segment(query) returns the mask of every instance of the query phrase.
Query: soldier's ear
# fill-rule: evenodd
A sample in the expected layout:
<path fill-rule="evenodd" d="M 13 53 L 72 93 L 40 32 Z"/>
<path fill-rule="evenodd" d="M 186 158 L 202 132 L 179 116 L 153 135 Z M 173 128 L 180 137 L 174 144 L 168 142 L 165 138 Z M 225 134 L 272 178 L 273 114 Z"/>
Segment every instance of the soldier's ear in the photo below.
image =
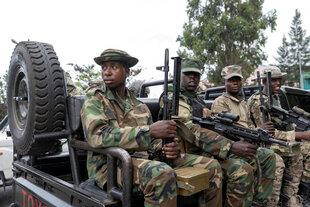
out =
<path fill-rule="evenodd" d="M 126 78 L 128 78 L 130 74 L 130 69 L 128 68 L 125 69 Z"/>

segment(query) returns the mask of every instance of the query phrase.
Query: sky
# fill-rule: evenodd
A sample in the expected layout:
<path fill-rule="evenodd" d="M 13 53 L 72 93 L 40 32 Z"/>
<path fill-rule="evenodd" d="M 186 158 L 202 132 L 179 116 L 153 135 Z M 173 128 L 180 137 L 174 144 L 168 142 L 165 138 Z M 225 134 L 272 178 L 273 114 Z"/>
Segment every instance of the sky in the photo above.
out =
<path fill-rule="evenodd" d="M 162 79 L 163 73 L 155 70 L 156 66 L 161 66 L 164 62 L 164 50 L 168 47 L 171 57 L 176 56 L 179 44 L 176 40 L 183 30 L 183 24 L 188 20 L 186 12 L 187 0 L 67 0 L 55 0 L 51 1 L 35 0 L 12 0 L 8 1 L 1 1 L 0 6 L 0 76 L 9 68 L 10 59 L 15 46 L 10 40 L 22 41 L 29 40 L 49 43 L 53 45 L 58 56 L 62 67 L 70 72 L 74 69 L 66 64 L 71 63 L 82 65 L 95 64 L 93 58 L 100 55 L 102 51 L 108 48 L 122 49 L 140 60 L 137 66 L 145 67 L 139 78 L 148 81 Z M 283 35 L 288 33 L 296 8 L 301 12 L 302 26 L 310 36 L 310 21 L 310 11 L 309 0 L 265 0 L 264 7 L 264 13 L 276 8 L 278 18 L 275 32 L 265 31 L 268 39 L 265 50 L 269 57 L 267 64 L 275 62 L 273 57 L 277 56 L 276 50 L 281 44 Z"/>

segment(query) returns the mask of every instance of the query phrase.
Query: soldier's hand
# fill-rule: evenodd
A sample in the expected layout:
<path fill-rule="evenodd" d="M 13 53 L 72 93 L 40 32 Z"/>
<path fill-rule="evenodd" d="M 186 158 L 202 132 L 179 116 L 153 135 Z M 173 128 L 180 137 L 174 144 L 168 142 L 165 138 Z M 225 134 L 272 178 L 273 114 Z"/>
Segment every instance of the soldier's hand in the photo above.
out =
<path fill-rule="evenodd" d="M 172 120 L 161 120 L 163 121 L 158 121 L 154 123 L 150 126 L 150 130 L 151 136 L 158 139 L 169 138 L 174 138 L 176 133 L 176 122 L 175 122 Z"/>
<path fill-rule="evenodd" d="M 180 152 L 180 150 L 177 143 L 178 139 L 179 138 L 174 138 L 173 141 L 175 141 L 164 145 L 163 149 L 162 147 L 162 152 L 165 154 L 168 159 L 175 159 L 179 156 Z"/>
<path fill-rule="evenodd" d="M 261 129 L 266 130 L 268 130 L 269 134 L 273 137 L 274 137 L 275 129 L 273 123 L 270 121 L 269 121 L 265 123 L 261 126 Z"/>
<path fill-rule="evenodd" d="M 253 159 L 255 155 L 258 148 L 258 146 L 252 144 L 242 140 L 234 143 L 233 144 L 230 150 L 230 153 L 232 153 L 238 156 L 243 157 L 249 159 Z"/>

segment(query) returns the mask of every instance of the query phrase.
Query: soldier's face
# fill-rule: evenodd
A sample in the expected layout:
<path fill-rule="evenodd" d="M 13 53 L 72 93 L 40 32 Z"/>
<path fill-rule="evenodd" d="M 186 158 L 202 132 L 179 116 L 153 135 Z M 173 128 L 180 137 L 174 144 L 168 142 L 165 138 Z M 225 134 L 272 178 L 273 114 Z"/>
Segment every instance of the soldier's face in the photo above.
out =
<path fill-rule="evenodd" d="M 236 76 L 235 76 L 233 77 L 232 77 L 227 80 L 225 80 L 225 84 L 227 93 L 234 95 L 237 95 L 241 89 L 242 87 L 242 81 L 240 77 Z"/>
<path fill-rule="evenodd" d="M 271 89 L 273 94 L 279 94 L 280 88 L 282 84 L 282 78 L 280 77 L 278 78 L 271 78 Z M 266 85 L 267 85 L 267 80 L 265 79 L 263 79 L 263 84 Z"/>
<path fill-rule="evenodd" d="M 129 69 L 125 69 L 124 65 L 122 63 L 118 62 L 106 62 L 101 65 L 102 69 L 102 78 L 105 84 L 108 88 L 118 88 L 121 86 L 125 86 L 125 81 L 129 74 Z"/>
<path fill-rule="evenodd" d="M 191 91 L 195 91 L 197 88 L 199 84 L 200 78 L 200 74 L 196 72 L 183 72 L 181 76 L 181 84 L 186 90 Z"/>

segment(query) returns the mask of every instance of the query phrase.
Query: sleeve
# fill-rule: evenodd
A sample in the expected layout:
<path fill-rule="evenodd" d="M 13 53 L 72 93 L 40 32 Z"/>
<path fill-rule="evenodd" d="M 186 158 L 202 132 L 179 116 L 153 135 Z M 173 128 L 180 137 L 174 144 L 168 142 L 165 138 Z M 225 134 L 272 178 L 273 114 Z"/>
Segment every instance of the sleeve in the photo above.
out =
<path fill-rule="evenodd" d="M 263 124 L 263 120 L 262 113 L 260 107 L 260 100 L 256 97 L 259 97 L 254 95 L 248 100 L 249 109 L 250 111 L 250 115 L 252 119 L 252 120 L 256 126 L 258 128 L 262 126 Z"/>
<path fill-rule="evenodd" d="M 179 109 L 179 119 L 193 132 L 195 136 L 195 140 L 192 140 L 192 144 L 202 149 L 206 152 L 214 156 L 216 156 L 220 158 L 225 159 L 228 157 L 228 153 L 233 143 L 234 142 L 220 135 L 213 131 L 200 127 L 200 125 L 197 125 L 192 122 L 192 119 L 191 106 L 187 104 L 185 100 L 180 98 Z"/>
<path fill-rule="evenodd" d="M 263 125 L 263 121 L 262 114 L 260 107 L 260 101 L 258 97 L 258 96 L 253 95 L 249 100 L 248 103 L 252 119 L 253 119 L 257 127 L 261 127 Z M 277 139 L 290 142 L 294 142 L 295 140 L 295 131 L 293 130 L 288 131 L 284 131 L 276 129 L 274 137 Z"/>
<path fill-rule="evenodd" d="M 120 147 L 129 150 L 129 149 L 144 150 L 149 149 L 151 145 L 150 130 L 148 125 L 151 121 L 151 114 L 144 126 L 130 126 L 121 128 L 118 124 L 116 119 L 113 114 L 112 110 L 104 106 L 101 99 L 95 93 L 89 92 L 85 97 L 85 101 L 83 106 L 81 110 L 81 119 L 85 137 L 87 140 L 89 145 L 95 148 L 106 147 Z"/>
<path fill-rule="evenodd" d="M 230 111 L 230 109 L 228 105 L 221 99 L 221 95 L 220 97 L 216 98 L 213 103 L 211 107 L 212 114 L 214 115 L 222 111 Z"/>

